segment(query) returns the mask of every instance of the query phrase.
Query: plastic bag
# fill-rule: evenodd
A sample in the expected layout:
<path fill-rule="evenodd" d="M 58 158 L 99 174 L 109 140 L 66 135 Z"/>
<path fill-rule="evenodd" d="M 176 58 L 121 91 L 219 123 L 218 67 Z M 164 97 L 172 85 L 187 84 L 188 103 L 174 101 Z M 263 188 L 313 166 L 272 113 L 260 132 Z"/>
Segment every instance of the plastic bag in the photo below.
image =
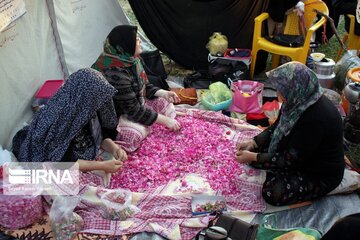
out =
<path fill-rule="evenodd" d="M 207 43 L 206 47 L 212 55 L 216 55 L 220 54 L 222 56 L 224 53 L 228 48 L 228 41 L 226 36 L 221 34 L 220 32 L 214 32 L 212 36 L 209 38 L 209 42 Z"/>
<path fill-rule="evenodd" d="M 320 240 L 321 236 L 321 233 L 317 230 L 309 228 L 303 227 L 292 228 L 286 229 L 277 229 L 276 219 L 275 215 L 271 215 L 264 216 L 263 223 L 259 226 L 258 231 L 256 237 L 257 240 L 265 240 L 269 239 L 288 240 L 305 239 Z"/>
<path fill-rule="evenodd" d="M 132 195 L 130 191 L 122 189 L 102 189 L 98 194 L 104 206 L 101 213 L 103 218 L 113 220 L 125 220 L 130 217 L 134 214 L 140 211 L 140 209 L 133 205 L 131 205 Z"/>
<path fill-rule="evenodd" d="M 10 152 L 7 150 L 2 148 L 1 144 L 0 146 L 0 165 L 1 167 L 4 163 L 9 162 L 16 161 L 16 159 L 12 152 Z"/>
<path fill-rule="evenodd" d="M 244 62 L 227 58 L 216 57 L 211 60 L 208 69 L 209 74 L 212 79 L 213 83 L 214 82 L 220 81 L 224 83 L 228 83 L 229 78 L 231 80 L 248 79 L 249 76 L 249 72 L 248 67 Z"/>
<path fill-rule="evenodd" d="M 215 82 L 209 86 L 209 90 L 202 94 L 201 99 L 203 106 L 207 109 L 215 111 L 224 110 L 228 109 L 231 104 L 232 100 L 232 95 L 230 89 L 224 83 L 220 82 Z"/>
<path fill-rule="evenodd" d="M 269 120 L 269 123 L 272 124 L 275 122 L 279 114 L 280 107 L 280 103 L 278 101 L 274 100 L 272 102 L 268 102 L 264 103 L 262 108 L 263 108 L 264 113 Z"/>
<path fill-rule="evenodd" d="M 342 91 L 347 83 L 346 80 L 347 72 L 351 69 L 360 66 L 360 58 L 356 56 L 356 50 L 350 50 L 336 63 L 335 68 L 335 77 L 334 84 L 336 88 L 340 91 Z"/>
<path fill-rule="evenodd" d="M 232 82 L 231 88 L 234 93 L 233 98 L 232 104 L 229 109 L 229 110 L 233 112 L 244 113 L 248 114 L 249 113 L 254 113 L 258 114 L 262 113 L 262 95 L 264 87 L 264 84 L 256 81 L 244 80 L 240 80 L 236 82 Z"/>
<path fill-rule="evenodd" d="M 209 84 L 209 88 L 212 98 L 213 96 L 214 102 L 215 104 L 228 100 L 232 98 L 232 95 L 230 89 L 224 83 L 220 82 L 216 82 L 210 85 Z"/>
<path fill-rule="evenodd" d="M 78 204 L 81 199 L 77 196 L 57 196 L 54 201 L 50 210 L 49 218 L 50 218 L 52 229 L 55 239 L 60 240 L 66 240 L 73 239 L 81 229 L 84 223 L 82 218 L 77 214 L 73 212 L 75 208 Z"/>
<path fill-rule="evenodd" d="M 0 220 L 0 225 L 6 228 L 11 229 L 17 229 L 26 227 L 34 223 L 43 216 L 43 210 L 42 199 L 40 195 L 34 196 L 7 195 L 3 195 L 3 183 L 0 179 L 0 211 L 1 215 Z"/>

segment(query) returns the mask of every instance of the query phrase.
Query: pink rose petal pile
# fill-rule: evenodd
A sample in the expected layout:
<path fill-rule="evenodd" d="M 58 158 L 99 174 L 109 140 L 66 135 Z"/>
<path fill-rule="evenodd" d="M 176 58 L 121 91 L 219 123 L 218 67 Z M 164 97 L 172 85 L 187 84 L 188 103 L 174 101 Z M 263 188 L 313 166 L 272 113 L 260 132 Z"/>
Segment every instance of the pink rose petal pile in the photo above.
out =
<path fill-rule="evenodd" d="M 245 171 L 241 164 L 237 163 L 234 159 L 234 151 L 235 143 L 225 138 L 224 129 L 217 123 L 187 116 L 177 117 L 177 119 L 182 126 L 180 132 L 173 132 L 158 124 L 153 125 L 152 132 L 143 142 L 141 146 L 136 152 L 129 154 L 129 158 L 124 164 L 122 170 L 112 176 L 111 188 L 127 188 L 135 192 L 145 192 L 150 191 L 173 180 L 180 178 L 189 173 L 195 173 L 207 179 L 211 187 L 219 193 L 225 195 L 236 194 L 242 191 L 236 183 L 236 180 L 241 173 Z"/>
<path fill-rule="evenodd" d="M 0 194 L 0 213 L 1 211 L 0 225 L 10 229 L 17 229 L 26 227 L 34 223 L 43 216 L 43 208 L 41 196 L 31 197 L 33 196 L 24 196 L 8 195 L 4 195 Z"/>

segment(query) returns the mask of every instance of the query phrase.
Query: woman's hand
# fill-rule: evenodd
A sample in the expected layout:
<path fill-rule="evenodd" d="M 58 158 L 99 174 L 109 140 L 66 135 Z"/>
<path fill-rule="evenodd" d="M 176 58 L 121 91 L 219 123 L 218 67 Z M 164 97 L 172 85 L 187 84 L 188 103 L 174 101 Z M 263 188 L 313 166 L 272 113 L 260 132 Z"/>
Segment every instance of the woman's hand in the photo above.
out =
<path fill-rule="evenodd" d="M 257 145 L 254 139 L 249 139 L 251 140 L 247 140 L 242 142 L 236 146 L 236 150 L 238 151 L 241 150 L 245 150 L 252 151 L 257 148 Z"/>
<path fill-rule="evenodd" d="M 156 122 L 161 124 L 174 131 L 178 131 L 181 127 L 180 123 L 174 119 L 168 117 L 161 114 L 158 114 L 158 116 Z"/>
<path fill-rule="evenodd" d="M 180 123 L 174 119 L 170 118 L 167 118 L 165 122 L 166 127 L 174 131 L 178 131 L 181 127 Z"/>
<path fill-rule="evenodd" d="M 296 12 L 298 16 L 302 16 L 304 13 L 304 6 L 305 6 L 304 2 L 300 1 L 296 4 L 296 5 L 293 11 Z"/>
<path fill-rule="evenodd" d="M 127 160 L 127 154 L 121 147 L 117 146 L 113 151 L 112 154 L 115 158 L 117 160 L 122 161 Z"/>
<path fill-rule="evenodd" d="M 123 162 L 118 160 L 107 160 L 102 162 L 101 161 L 102 166 L 102 170 L 106 172 L 107 173 L 114 173 L 118 171 L 123 165 Z"/>
<path fill-rule="evenodd" d="M 155 96 L 160 97 L 161 97 L 165 98 L 168 102 L 173 103 L 180 103 L 181 99 L 179 98 L 175 92 L 163 90 L 161 89 L 159 90 L 155 93 Z"/>
<path fill-rule="evenodd" d="M 107 138 L 103 140 L 101 146 L 102 149 L 112 154 L 115 158 L 115 159 L 120 160 L 125 160 L 127 159 L 127 155 L 125 151 L 119 146 L 111 139 L 109 138 Z"/>
<path fill-rule="evenodd" d="M 245 164 L 249 163 L 254 162 L 257 160 L 257 153 L 252 152 L 245 150 L 237 150 L 235 154 L 235 158 L 237 162 Z"/>

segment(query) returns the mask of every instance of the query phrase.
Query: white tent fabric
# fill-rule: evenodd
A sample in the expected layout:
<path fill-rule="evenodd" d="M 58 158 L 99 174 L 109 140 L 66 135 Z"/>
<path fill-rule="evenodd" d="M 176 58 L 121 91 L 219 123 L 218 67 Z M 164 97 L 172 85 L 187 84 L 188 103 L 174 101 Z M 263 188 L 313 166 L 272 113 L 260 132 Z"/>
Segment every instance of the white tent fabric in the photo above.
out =
<path fill-rule="evenodd" d="M 1 111 L 0 118 L 0 144 L 4 146 L 9 146 L 11 139 L 17 128 L 21 127 L 22 123 L 30 118 L 32 114 L 30 107 L 33 95 L 41 84 L 47 79 L 62 79 L 63 77 L 59 63 L 47 7 L 44 1 L 37 1 L 29 0 L 25 1 L 27 12 L 20 18 L 9 26 L 7 29 L 0 33 L 0 42 L 3 42 L 0 48 L 0 80 L 1 84 L 0 93 Z"/>
<path fill-rule="evenodd" d="M 118 2 L 118 1 L 107 0 L 105 1 L 91 0 L 73 1 L 53 0 L 56 17 L 56 22 L 64 52 L 66 64 L 70 74 L 81 68 L 91 66 L 95 61 L 103 49 L 103 43 L 105 38 L 114 26 L 129 23 Z"/>
<path fill-rule="evenodd" d="M 121 24 L 129 24 L 117 0 L 79 0 L 73 1 L 51 0 L 41 1 L 25 0 L 26 13 L 20 18 L 0 33 L 0 107 L 0 145 L 10 149 L 13 136 L 23 125 L 27 121 L 31 119 L 32 113 L 30 106 L 34 95 L 38 89 L 47 79 L 63 79 L 70 74 L 80 68 L 90 66 L 101 52 L 104 38 L 114 26 Z"/>

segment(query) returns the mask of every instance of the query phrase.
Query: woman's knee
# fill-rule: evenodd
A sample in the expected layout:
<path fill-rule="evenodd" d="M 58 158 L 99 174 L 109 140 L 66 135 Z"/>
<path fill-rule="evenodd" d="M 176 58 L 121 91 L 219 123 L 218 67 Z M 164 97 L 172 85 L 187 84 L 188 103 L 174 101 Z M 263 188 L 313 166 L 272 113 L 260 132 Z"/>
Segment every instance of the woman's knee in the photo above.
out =
<path fill-rule="evenodd" d="M 262 195 L 265 201 L 270 204 L 275 206 L 279 206 L 286 205 L 287 203 L 287 199 L 286 184 L 283 182 L 285 181 L 275 180 L 273 178 L 272 182 L 270 179 L 268 182 L 268 180 L 264 183 L 262 191 Z"/>

